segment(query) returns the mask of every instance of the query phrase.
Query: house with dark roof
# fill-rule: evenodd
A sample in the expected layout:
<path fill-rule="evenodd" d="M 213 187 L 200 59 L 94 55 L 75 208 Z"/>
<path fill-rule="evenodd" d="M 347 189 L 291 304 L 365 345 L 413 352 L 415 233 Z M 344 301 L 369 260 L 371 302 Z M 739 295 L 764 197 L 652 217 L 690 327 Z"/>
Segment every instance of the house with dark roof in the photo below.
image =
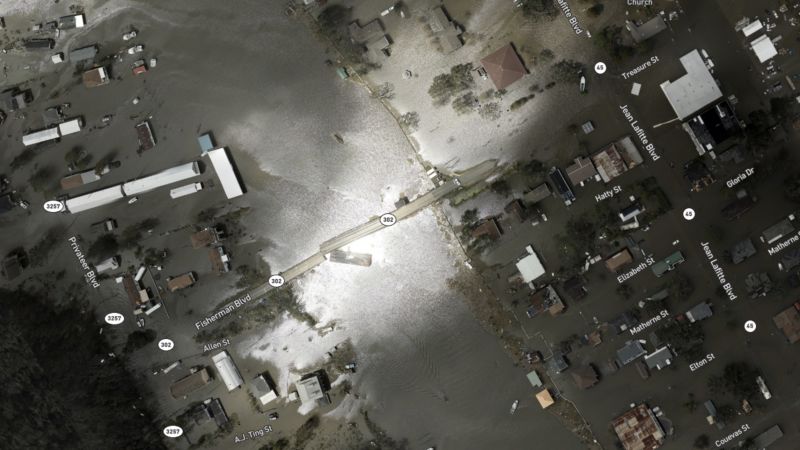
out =
<path fill-rule="evenodd" d="M 571 205 L 576 199 L 574 192 L 563 172 L 559 167 L 553 167 L 549 173 L 550 179 L 559 195 L 567 206 Z"/>
<path fill-rule="evenodd" d="M 550 285 L 548 285 L 543 288 L 535 292 L 530 298 L 530 305 L 526 311 L 527 317 L 532 318 L 537 316 L 547 310 L 552 315 L 556 315 L 564 311 L 565 305 L 555 289 Z"/>
<path fill-rule="evenodd" d="M 739 134 L 741 130 L 733 109 L 727 101 L 726 99 L 712 106 L 686 122 L 684 128 L 687 132 L 700 155 L 712 150 L 735 135 Z"/>
<path fill-rule="evenodd" d="M 448 17 L 442 6 L 437 6 L 431 10 L 428 20 L 428 24 L 431 30 L 438 40 L 441 46 L 443 53 L 448 54 L 462 47 L 463 43 L 460 36 L 462 32 L 461 28 Z"/>
<path fill-rule="evenodd" d="M 566 168 L 566 172 L 569 179 L 573 186 L 580 185 L 585 181 L 593 178 L 598 174 L 591 160 L 586 157 L 578 157 L 574 159 L 572 164 Z"/>
<path fill-rule="evenodd" d="M 548 362 L 548 369 L 552 371 L 557 374 L 565 370 L 569 367 L 569 364 L 561 351 L 555 351 L 552 356 L 552 357 Z"/>
<path fill-rule="evenodd" d="M 668 28 L 662 16 L 658 14 L 654 17 L 644 23 L 638 24 L 630 20 L 626 20 L 626 27 L 631 34 L 631 36 L 636 43 L 640 43 L 653 37 Z"/>
<path fill-rule="evenodd" d="M 798 304 L 794 304 L 774 316 L 773 321 L 776 327 L 782 331 L 790 344 L 800 341 L 800 313 L 798 313 Z"/>
<path fill-rule="evenodd" d="M 606 183 L 639 165 L 644 163 L 640 153 L 629 136 L 626 136 L 606 146 L 590 157 L 601 179 Z"/>
<path fill-rule="evenodd" d="M 543 200 L 552 196 L 552 192 L 549 185 L 546 182 L 539 185 L 530 191 L 523 195 L 523 201 L 528 204 L 532 204 L 537 203 Z"/>
<path fill-rule="evenodd" d="M 771 445 L 783 436 L 783 433 L 779 425 L 775 425 L 755 437 L 753 441 L 754 448 L 761 450 L 767 449 Z"/>
<path fill-rule="evenodd" d="M 589 389 L 599 382 L 598 374 L 592 365 L 589 364 L 575 368 L 571 371 L 571 375 L 576 385 L 579 389 Z"/>
<path fill-rule="evenodd" d="M 733 246 L 730 251 L 731 261 L 732 259 L 733 264 L 738 264 L 742 262 L 756 253 L 756 249 L 751 239 L 746 237 L 744 240 L 740 241 Z"/>
<path fill-rule="evenodd" d="M 486 236 L 490 239 L 494 240 L 500 237 L 503 233 L 502 229 L 499 226 L 496 219 L 492 217 L 485 219 L 477 226 L 471 231 L 471 236 L 476 239 L 481 237 Z"/>
<path fill-rule="evenodd" d="M 512 84 L 526 75 L 527 71 L 515 49 L 511 44 L 507 44 L 481 60 L 481 64 L 498 90 L 505 89 Z"/>
<path fill-rule="evenodd" d="M 617 350 L 617 360 L 621 366 L 629 364 L 647 353 L 640 342 L 637 340 L 626 341 L 626 345 Z"/>
<path fill-rule="evenodd" d="M 734 220 L 739 218 L 754 207 L 756 203 L 755 198 L 745 193 L 745 195 L 733 201 L 722 208 L 722 215 L 728 220 Z"/>
<path fill-rule="evenodd" d="M 504 211 L 509 217 L 513 218 L 516 222 L 521 223 L 525 221 L 528 217 L 528 212 L 523 202 L 519 199 L 515 199 L 505 206 Z"/>
<path fill-rule="evenodd" d="M 691 185 L 691 191 L 695 192 L 699 192 L 716 181 L 715 179 L 702 160 L 698 158 L 686 163 L 684 167 L 684 175 Z"/>
<path fill-rule="evenodd" d="M 685 314 L 687 318 L 690 322 L 694 322 L 702 320 L 711 317 L 713 314 L 709 303 L 703 302 L 688 310 Z"/>

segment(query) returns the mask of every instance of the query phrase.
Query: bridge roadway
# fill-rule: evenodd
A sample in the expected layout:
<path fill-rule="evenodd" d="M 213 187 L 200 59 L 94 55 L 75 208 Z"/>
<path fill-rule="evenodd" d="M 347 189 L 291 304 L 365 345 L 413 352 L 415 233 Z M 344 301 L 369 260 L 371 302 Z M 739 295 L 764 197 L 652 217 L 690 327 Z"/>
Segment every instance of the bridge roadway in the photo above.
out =
<path fill-rule="evenodd" d="M 492 173 L 496 166 L 496 161 L 490 160 L 473 167 L 458 175 L 458 183 L 452 179 L 439 186 L 397 209 L 391 213 L 395 216 L 398 222 L 411 216 L 459 189 L 468 187 L 485 180 Z M 350 244 L 362 238 L 385 228 L 380 222 L 380 217 L 375 217 L 367 222 L 353 228 L 321 244 L 320 251 L 280 273 L 284 277 L 285 283 L 301 276 L 326 260 L 324 255 Z M 273 288 L 267 282 L 250 291 L 251 298 L 256 298 L 264 295 Z"/>

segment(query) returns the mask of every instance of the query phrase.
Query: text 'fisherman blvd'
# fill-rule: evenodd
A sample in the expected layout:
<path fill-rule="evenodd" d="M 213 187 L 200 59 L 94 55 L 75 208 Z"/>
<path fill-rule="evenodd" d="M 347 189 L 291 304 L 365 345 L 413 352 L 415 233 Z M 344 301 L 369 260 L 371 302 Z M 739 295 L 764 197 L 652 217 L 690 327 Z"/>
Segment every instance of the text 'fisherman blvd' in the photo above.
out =
<path fill-rule="evenodd" d="M 248 303 L 252 299 L 249 293 L 246 296 L 236 299 L 229 303 L 223 308 L 214 314 L 203 319 L 195 323 L 196 328 L 199 330 L 230 314 L 238 308 Z"/>
<path fill-rule="evenodd" d="M 84 277 L 87 283 L 96 289 L 100 287 L 96 274 L 90 267 L 84 256 L 80 247 L 77 242 L 77 237 L 73 236 L 68 239 L 78 261 L 81 267 L 85 271 Z"/>

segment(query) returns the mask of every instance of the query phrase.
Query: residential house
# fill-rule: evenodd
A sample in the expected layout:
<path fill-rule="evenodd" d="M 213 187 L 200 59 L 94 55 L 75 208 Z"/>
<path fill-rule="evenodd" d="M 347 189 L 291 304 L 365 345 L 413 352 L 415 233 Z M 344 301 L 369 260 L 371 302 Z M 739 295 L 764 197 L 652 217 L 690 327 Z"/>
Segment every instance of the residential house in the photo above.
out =
<path fill-rule="evenodd" d="M 774 316 L 773 319 L 774 324 L 783 332 L 790 344 L 800 341 L 800 313 L 798 313 L 798 308 L 800 304 L 797 303 L 787 308 Z"/>
<path fill-rule="evenodd" d="M 703 302 L 698 304 L 689 310 L 685 313 L 686 317 L 691 323 L 705 319 L 710 317 L 713 315 L 713 311 L 711 309 L 710 304 L 706 302 Z"/>
<path fill-rule="evenodd" d="M 536 394 L 536 398 L 542 408 L 545 409 L 554 404 L 555 402 L 552 396 L 546 388 L 540 392 Z"/>
<path fill-rule="evenodd" d="M 471 233 L 472 237 L 477 239 L 483 236 L 486 236 L 492 240 L 499 238 L 503 233 L 502 229 L 499 226 L 495 218 L 487 218 L 482 220 L 479 225 L 474 228 Z"/>
<path fill-rule="evenodd" d="M 539 185 L 532 190 L 524 194 L 523 201 L 527 204 L 534 204 L 552 196 L 552 192 L 549 185 L 546 182 Z"/>
<path fill-rule="evenodd" d="M 596 385 L 599 381 L 598 375 L 593 366 L 589 364 L 575 368 L 571 371 L 571 375 L 576 385 L 579 389 L 588 389 Z"/>
<path fill-rule="evenodd" d="M 622 268 L 633 262 L 633 258 L 630 252 L 627 248 L 624 248 L 612 255 L 605 260 L 605 264 L 608 269 L 612 272 L 616 273 Z"/>
<path fill-rule="evenodd" d="M 463 43 L 460 36 L 462 32 L 461 28 L 448 17 L 442 6 L 437 6 L 431 10 L 429 17 L 428 25 L 440 43 L 443 53 L 448 54 L 462 47 Z"/>
<path fill-rule="evenodd" d="M 557 193 L 562 199 L 567 206 L 571 205 L 576 199 L 574 192 L 563 172 L 559 167 L 553 167 L 550 171 L 549 176 Z"/>
<path fill-rule="evenodd" d="M 671 351 L 668 346 L 663 346 L 654 352 L 650 354 L 646 355 L 644 359 L 648 369 L 656 369 L 660 370 L 665 367 L 671 365 L 672 361 L 673 355 Z"/>
<path fill-rule="evenodd" d="M 530 301 L 530 305 L 526 311 L 527 317 L 532 318 L 545 311 L 549 311 L 552 316 L 557 315 L 564 311 L 565 306 L 562 300 L 556 291 L 550 284 L 532 294 Z"/>
<path fill-rule="evenodd" d="M 740 241 L 733 246 L 730 251 L 731 261 L 732 259 L 733 264 L 738 264 L 742 262 L 748 258 L 756 253 L 756 249 L 751 239 L 746 237 L 744 240 Z"/>
<path fill-rule="evenodd" d="M 647 353 L 640 342 L 637 340 L 626 341 L 626 345 L 617 350 L 617 360 L 621 366 L 629 364 Z"/>
<path fill-rule="evenodd" d="M 692 192 L 699 192 L 716 181 L 715 179 L 702 160 L 698 158 L 689 162 L 684 165 L 684 175 L 690 183 Z"/>
<path fill-rule="evenodd" d="M 325 391 L 327 387 L 325 382 L 322 378 L 320 373 L 316 372 L 315 373 L 307 374 L 298 381 L 295 384 L 300 401 L 304 404 L 312 402 L 316 403 L 321 401 L 324 402 L 329 402 L 329 399 Z"/>
<path fill-rule="evenodd" d="M 535 252 L 531 246 L 526 247 L 527 254 L 515 264 L 523 279 L 523 282 L 528 283 L 538 278 L 546 273 L 542 264 Z"/>
<path fill-rule="evenodd" d="M 566 172 L 569 179 L 573 186 L 582 185 L 584 181 L 594 178 L 597 174 L 597 170 L 595 169 L 594 165 L 590 159 L 586 157 L 578 157 L 574 159 L 573 164 L 572 164 L 566 168 Z"/>
<path fill-rule="evenodd" d="M 572 300 L 577 301 L 584 299 L 588 293 L 587 289 L 581 276 L 576 275 L 568 279 L 563 282 L 562 287 L 563 289 Z"/>

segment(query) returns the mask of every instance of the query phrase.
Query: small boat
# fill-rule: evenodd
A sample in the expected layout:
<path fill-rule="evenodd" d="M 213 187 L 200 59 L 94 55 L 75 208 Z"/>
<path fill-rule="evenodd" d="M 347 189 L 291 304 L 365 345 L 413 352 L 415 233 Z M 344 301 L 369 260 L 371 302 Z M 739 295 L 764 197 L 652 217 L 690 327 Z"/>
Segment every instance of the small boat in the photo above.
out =
<path fill-rule="evenodd" d="M 586 80 L 585 76 L 581 75 L 580 79 L 580 83 L 579 85 L 581 94 L 586 92 Z"/>
<path fill-rule="evenodd" d="M 510 414 L 512 414 L 513 415 L 517 409 L 518 408 L 519 400 L 515 400 L 512 404 L 510 410 Z"/>

